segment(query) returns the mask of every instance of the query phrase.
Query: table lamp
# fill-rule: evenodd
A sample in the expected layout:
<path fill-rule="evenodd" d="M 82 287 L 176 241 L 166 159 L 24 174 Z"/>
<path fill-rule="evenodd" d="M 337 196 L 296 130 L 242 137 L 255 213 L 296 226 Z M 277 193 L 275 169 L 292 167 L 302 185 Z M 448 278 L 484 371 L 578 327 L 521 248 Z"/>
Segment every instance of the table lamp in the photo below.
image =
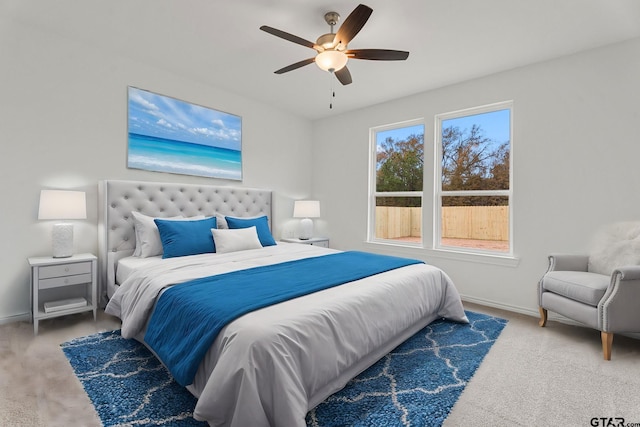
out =
<path fill-rule="evenodd" d="M 300 232 L 299 239 L 304 240 L 310 239 L 313 235 L 313 223 L 311 218 L 316 218 L 320 217 L 320 206 L 319 201 L 313 200 L 300 200 L 294 202 L 294 207 L 293 218 L 303 218 L 300 222 Z"/>
<path fill-rule="evenodd" d="M 79 191 L 51 190 L 41 190 L 39 205 L 38 220 L 59 220 L 86 219 L 86 197 L 85 192 Z M 53 225 L 52 234 L 52 240 L 53 258 L 59 258 L 69 257 L 73 255 L 73 224 L 69 223 L 57 223 Z"/>

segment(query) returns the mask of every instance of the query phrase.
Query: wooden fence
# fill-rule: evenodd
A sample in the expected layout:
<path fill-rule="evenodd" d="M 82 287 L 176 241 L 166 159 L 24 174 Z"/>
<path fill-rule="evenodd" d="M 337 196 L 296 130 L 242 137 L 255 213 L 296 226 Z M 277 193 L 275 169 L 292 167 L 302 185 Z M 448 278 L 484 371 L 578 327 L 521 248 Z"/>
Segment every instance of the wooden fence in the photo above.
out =
<path fill-rule="evenodd" d="M 442 238 L 472 239 L 483 240 L 509 241 L 509 210 L 508 206 L 456 206 L 442 208 Z M 376 237 L 386 239 L 409 237 L 421 237 L 421 208 L 376 206 Z"/>

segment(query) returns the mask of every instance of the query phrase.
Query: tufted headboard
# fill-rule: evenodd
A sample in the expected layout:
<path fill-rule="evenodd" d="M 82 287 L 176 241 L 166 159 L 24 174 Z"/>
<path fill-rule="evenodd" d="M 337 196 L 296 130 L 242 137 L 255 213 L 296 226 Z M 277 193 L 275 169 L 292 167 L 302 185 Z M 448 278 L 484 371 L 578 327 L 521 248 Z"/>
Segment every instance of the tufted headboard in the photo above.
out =
<path fill-rule="evenodd" d="M 99 263 L 100 267 L 99 278 L 99 299 L 105 303 L 107 295 L 110 297 L 115 288 L 115 266 L 121 258 L 132 255 L 135 248 L 135 240 L 134 225 L 131 212 L 136 211 L 148 216 L 167 217 L 182 215 L 186 217 L 197 215 L 212 216 L 216 214 L 246 217 L 265 215 L 271 220 L 271 198 L 272 194 L 270 190 L 236 187 L 133 181 L 108 180 L 99 182 Z"/>

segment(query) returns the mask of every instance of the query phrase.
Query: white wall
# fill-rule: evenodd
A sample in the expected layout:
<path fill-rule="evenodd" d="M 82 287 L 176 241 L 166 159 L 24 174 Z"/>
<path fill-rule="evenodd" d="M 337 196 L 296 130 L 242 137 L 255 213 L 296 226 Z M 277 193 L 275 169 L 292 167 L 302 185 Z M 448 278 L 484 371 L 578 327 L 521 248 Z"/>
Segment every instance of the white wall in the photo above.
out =
<path fill-rule="evenodd" d="M 79 40 L 72 40 L 0 17 L 0 173 L 2 209 L 0 257 L 0 322 L 29 319 L 29 270 L 26 257 L 51 254 L 50 222 L 37 222 L 39 192 L 43 188 L 78 189 L 87 191 L 88 220 L 75 222 L 76 252 L 97 252 L 97 182 L 103 179 L 125 179 L 238 185 L 238 181 L 227 181 L 126 169 L 127 125 L 127 85 L 134 86 L 242 116 L 244 186 L 274 189 L 274 233 L 276 237 L 287 228 L 294 199 L 308 197 L 311 187 L 308 165 L 311 161 L 310 122 L 234 94 L 224 89 L 207 86 L 85 44 Z"/>
<path fill-rule="evenodd" d="M 427 92 L 320 121 L 314 122 L 313 175 L 313 195 L 322 202 L 323 226 L 330 236 L 332 246 L 343 249 L 361 249 L 417 257 L 441 268 L 450 275 L 465 298 L 532 314 L 537 313 L 536 283 L 546 270 L 549 252 L 585 252 L 595 229 L 609 222 L 640 219 L 640 143 L 637 138 L 640 119 L 640 39 L 558 59 Z M 429 250 L 399 250 L 366 243 L 369 128 L 416 118 L 425 119 L 425 163 L 433 161 L 426 156 L 433 152 L 434 116 L 438 114 L 513 99 L 513 207 L 515 255 L 519 258 L 518 266 L 503 266 L 444 258 Z M 430 215 L 432 202 L 427 199 L 425 212 Z"/>
<path fill-rule="evenodd" d="M 126 87 L 130 85 L 240 115 L 243 119 L 244 186 L 274 188 L 274 234 L 286 234 L 296 223 L 291 220 L 292 200 L 311 196 L 322 201 L 322 219 L 317 221 L 318 234 L 328 234 L 334 247 L 345 249 L 363 249 L 419 257 L 446 270 L 466 298 L 534 314 L 536 307 L 535 284 L 546 268 L 547 253 L 584 250 L 595 228 L 612 221 L 640 218 L 640 203 L 637 196 L 640 171 L 636 164 L 640 150 L 635 130 L 640 118 L 640 39 L 408 97 L 313 123 L 237 95 L 221 87 L 211 87 L 83 43 L 0 17 L 0 170 L 2 205 L 0 260 L 0 322 L 29 318 L 29 272 L 26 257 L 50 254 L 50 223 L 37 221 L 38 196 L 41 188 L 63 188 L 87 190 L 89 219 L 76 222 L 76 252 L 97 251 L 97 181 L 103 179 L 132 179 L 234 185 L 226 181 L 126 169 Z M 432 135 L 434 114 L 505 100 L 514 100 L 514 240 L 518 266 L 508 267 L 442 258 L 427 250 L 391 250 L 366 244 L 369 127 L 421 117 L 425 119 L 426 135 Z"/>

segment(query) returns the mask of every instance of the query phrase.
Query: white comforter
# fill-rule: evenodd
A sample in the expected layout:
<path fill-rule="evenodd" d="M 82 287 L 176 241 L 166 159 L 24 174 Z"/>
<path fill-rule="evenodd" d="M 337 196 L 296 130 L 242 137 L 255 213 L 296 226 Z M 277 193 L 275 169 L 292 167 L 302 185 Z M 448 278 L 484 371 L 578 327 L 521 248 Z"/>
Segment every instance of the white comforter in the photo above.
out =
<path fill-rule="evenodd" d="M 187 388 L 199 399 L 193 415 L 196 419 L 208 421 L 212 426 L 304 426 L 306 412 L 343 387 L 346 382 L 433 320 L 441 317 L 467 322 L 458 292 L 447 275 L 439 269 L 425 264 L 419 264 L 401 268 L 261 309 L 240 317 L 223 328 L 202 362 L 193 384 Z M 133 273 L 116 291 L 105 311 L 122 319 L 122 335 L 128 338 L 142 336 L 158 295 L 167 286 L 200 277 L 258 266 L 332 253 L 337 251 L 309 245 L 280 244 L 266 248 L 227 254 L 209 254 L 162 260 Z"/>

